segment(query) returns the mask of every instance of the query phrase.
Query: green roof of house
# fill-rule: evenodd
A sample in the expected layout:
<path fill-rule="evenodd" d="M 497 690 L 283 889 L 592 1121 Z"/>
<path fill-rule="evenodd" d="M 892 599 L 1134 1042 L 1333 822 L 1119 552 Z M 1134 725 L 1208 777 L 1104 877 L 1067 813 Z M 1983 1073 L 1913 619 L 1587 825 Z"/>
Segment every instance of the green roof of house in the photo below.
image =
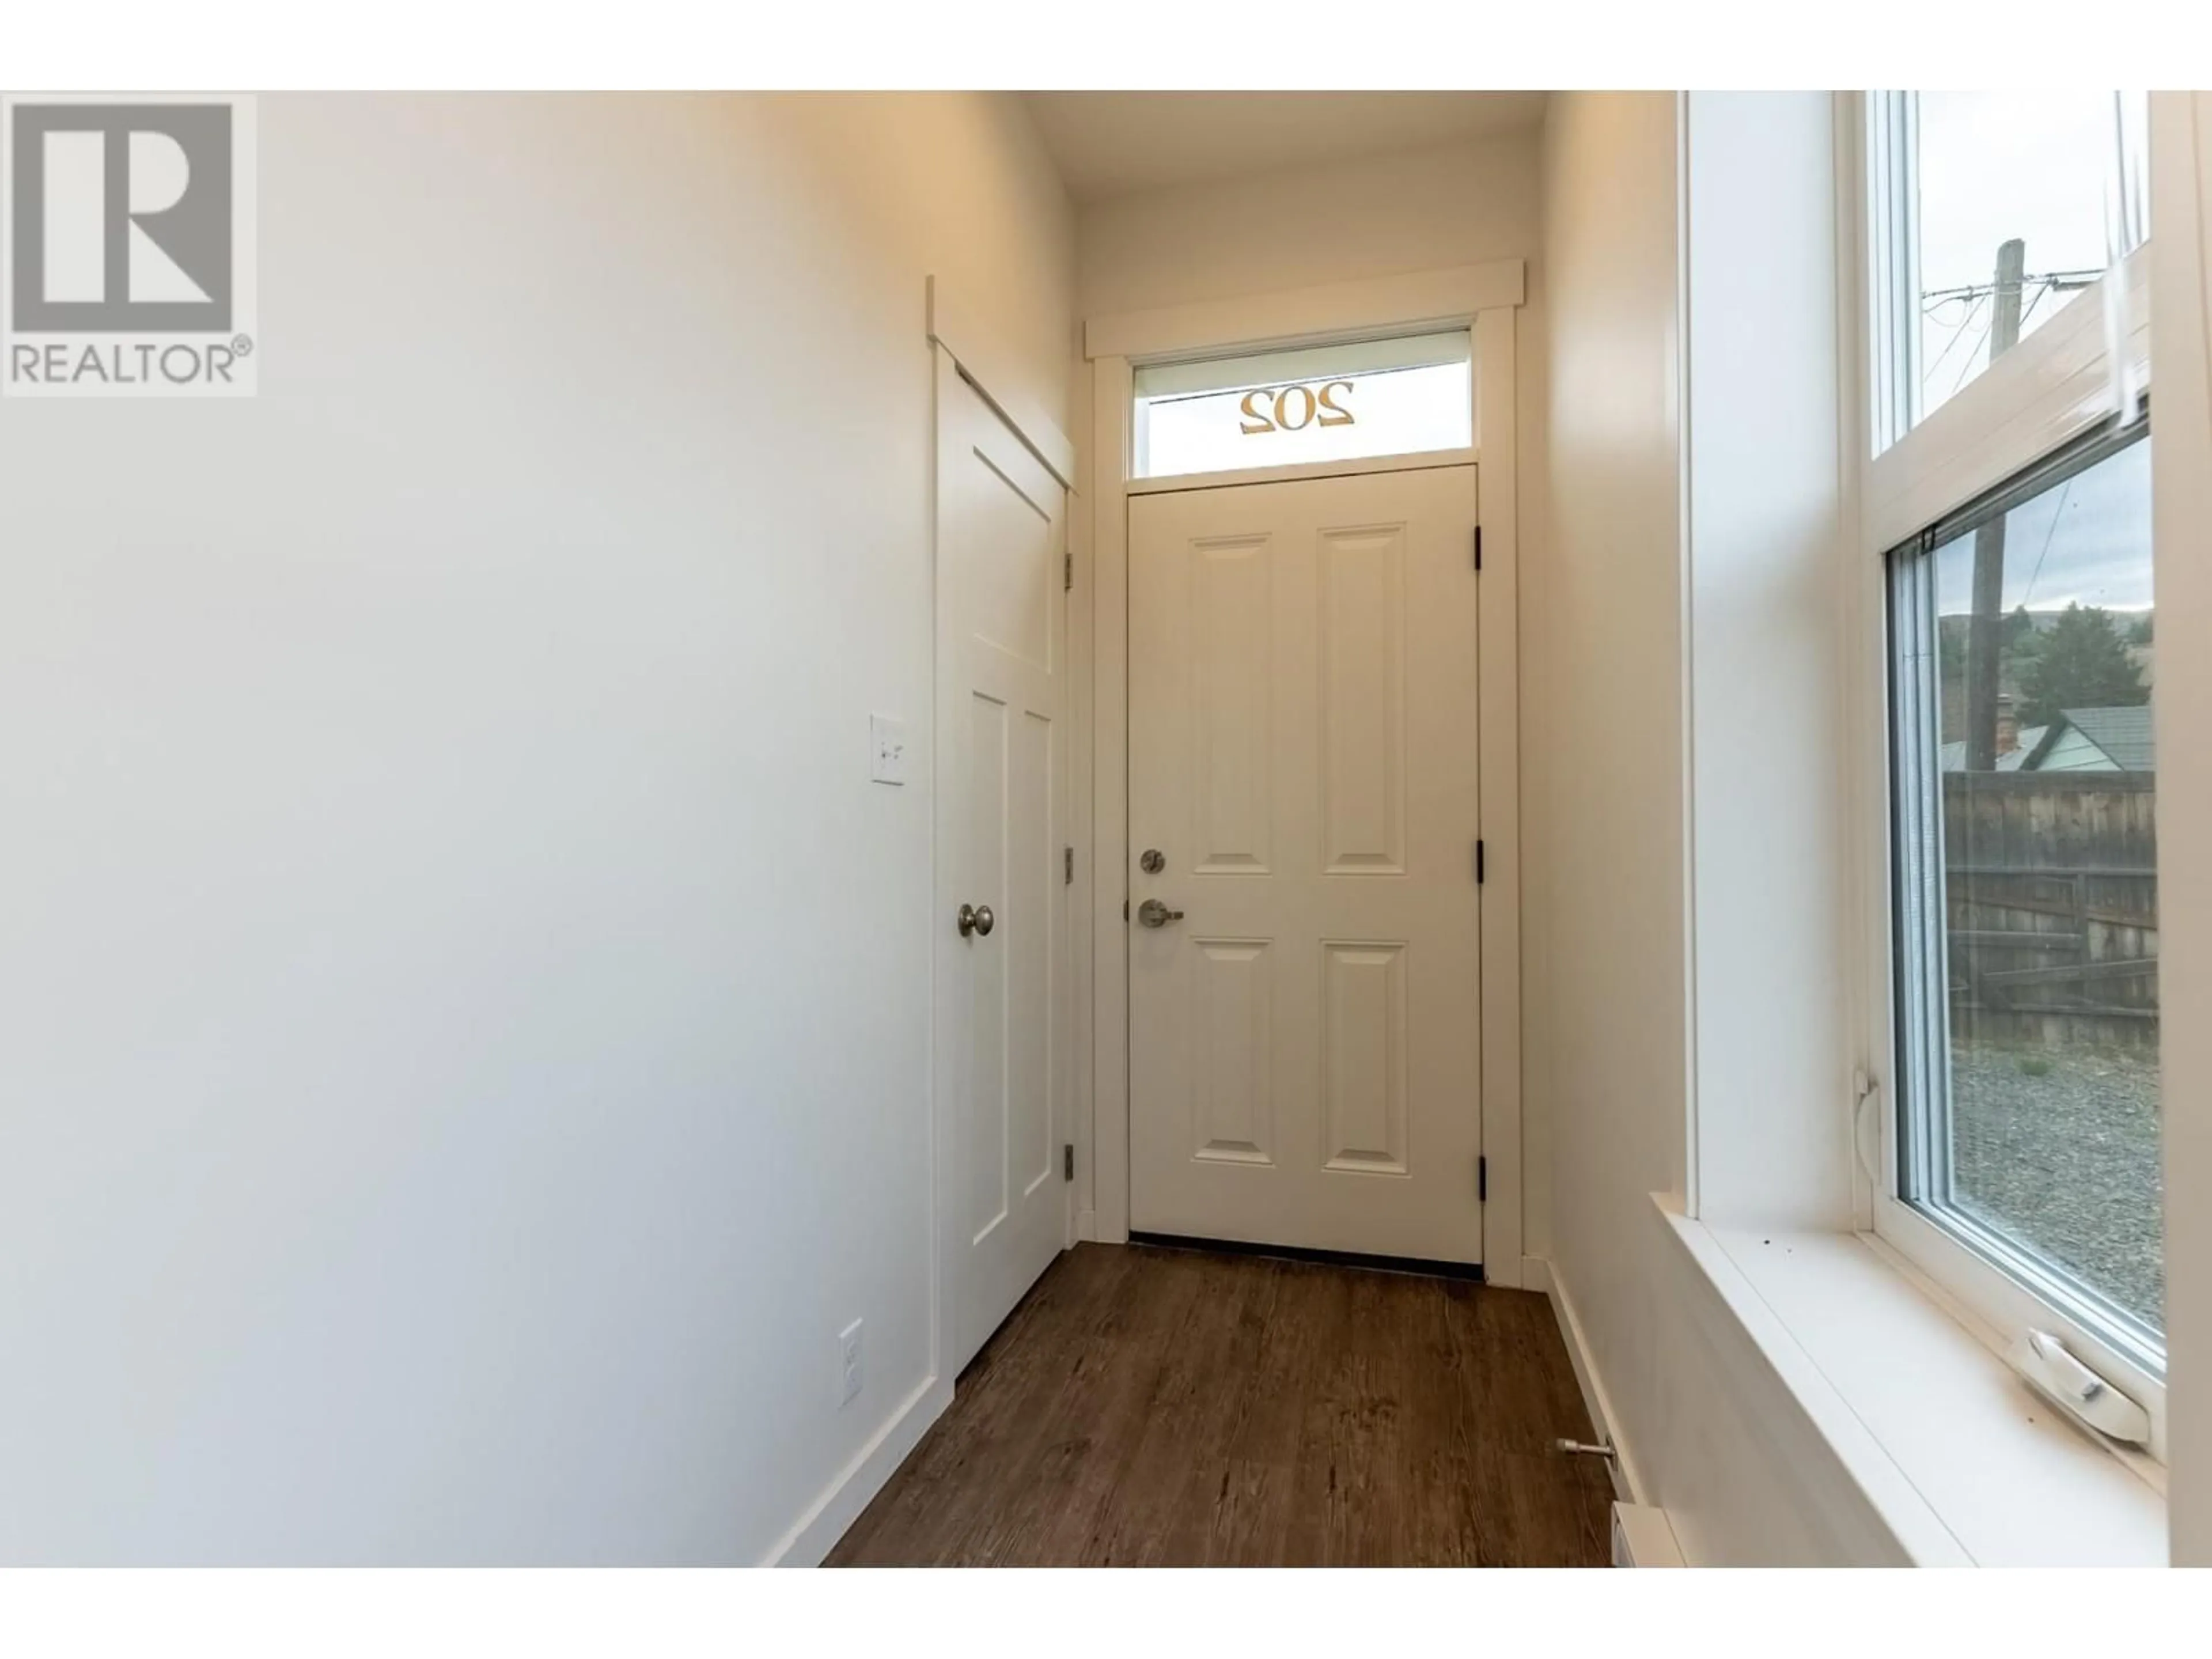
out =
<path fill-rule="evenodd" d="M 2052 722 L 2029 753 L 2022 769 L 2042 769 L 2045 761 L 2070 728 L 2108 757 L 2114 769 L 2130 772 L 2155 771 L 2154 736 L 2151 707 L 2147 704 L 2063 710 L 2060 719 Z"/>

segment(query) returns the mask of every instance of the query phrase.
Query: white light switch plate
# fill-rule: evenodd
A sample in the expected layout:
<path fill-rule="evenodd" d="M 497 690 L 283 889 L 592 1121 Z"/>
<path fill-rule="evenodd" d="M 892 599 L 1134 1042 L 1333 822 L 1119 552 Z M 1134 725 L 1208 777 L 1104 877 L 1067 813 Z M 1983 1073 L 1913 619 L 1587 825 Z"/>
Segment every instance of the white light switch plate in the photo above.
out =
<path fill-rule="evenodd" d="M 907 729 L 904 722 L 878 715 L 871 715 L 872 781 L 902 787 L 906 781 Z"/>

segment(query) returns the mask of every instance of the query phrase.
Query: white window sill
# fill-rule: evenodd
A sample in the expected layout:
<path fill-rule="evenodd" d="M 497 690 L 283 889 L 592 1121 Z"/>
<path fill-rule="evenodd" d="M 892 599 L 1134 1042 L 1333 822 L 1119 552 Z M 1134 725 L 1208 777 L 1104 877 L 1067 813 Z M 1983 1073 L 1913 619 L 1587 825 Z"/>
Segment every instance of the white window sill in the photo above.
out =
<path fill-rule="evenodd" d="M 1712 1227 L 1675 1212 L 1663 1199 L 1660 1206 L 1685 1246 L 1917 1565 L 2165 1565 L 2168 1556 L 2165 1498 L 2152 1481 L 2072 1425 L 1955 1317 L 1896 1256 L 1857 1234 Z"/>

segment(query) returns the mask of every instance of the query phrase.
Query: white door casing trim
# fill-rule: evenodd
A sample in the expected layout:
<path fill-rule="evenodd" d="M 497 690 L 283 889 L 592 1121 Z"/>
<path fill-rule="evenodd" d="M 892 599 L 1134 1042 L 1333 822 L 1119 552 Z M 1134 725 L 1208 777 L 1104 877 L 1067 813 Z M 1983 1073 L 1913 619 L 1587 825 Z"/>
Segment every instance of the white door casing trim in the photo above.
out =
<path fill-rule="evenodd" d="M 945 349 L 988 404 L 996 410 L 1058 481 L 1073 494 L 1077 486 L 1076 447 L 1026 392 L 1013 370 L 1014 355 L 1005 349 L 988 325 L 962 307 L 942 278 L 933 275 L 926 278 L 927 337 Z"/>
<path fill-rule="evenodd" d="M 1480 514 L 1485 556 L 1479 591 L 1480 678 L 1479 768 L 1487 869 L 1482 897 L 1481 979 L 1483 1146 L 1492 1176 L 1483 1218 L 1485 1273 L 1491 1284 L 1519 1286 L 1524 1244 L 1521 1048 L 1521 971 L 1519 826 L 1517 553 L 1518 549 L 1516 317 L 1513 307 L 1486 308 L 1474 319 Z"/>
<path fill-rule="evenodd" d="M 1479 781 L 1486 869 L 1481 896 L 1482 1143 L 1489 1174 L 1482 1219 L 1484 1273 L 1490 1283 L 1517 1288 L 1522 1282 L 1517 605 L 1517 459 L 1515 310 L 1526 298 L 1523 262 L 1506 261 L 1091 319 L 1085 327 L 1086 355 L 1092 359 L 1092 438 L 1088 536 L 1076 551 L 1076 591 L 1088 597 L 1091 635 L 1088 676 L 1078 661 L 1077 703 L 1089 708 L 1091 860 L 1090 1107 L 1076 1103 L 1090 1201 L 1076 1217 L 1075 1236 L 1118 1243 L 1129 1236 L 1129 938 L 1122 908 L 1128 895 L 1128 505 L 1131 496 L 1133 362 L 1327 336 L 1350 337 L 1424 325 L 1472 328 L 1475 370 L 1474 414 L 1483 562 L 1479 601 Z"/>
<path fill-rule="evenodd" d="M 1326 337 L 1417 331 L 1424 324 L 1447 330 L 1468 326 L 1484 311 L 1516 307 L 1525 301 L 1525 262 L 1510 260 L 1275 291 L 1246 297 L 1107 314 L 1086 321 L 1085 355 L 1094 360 L 1114 357 L 1146 362 L 1238 348 L 1307 342 Z"/>

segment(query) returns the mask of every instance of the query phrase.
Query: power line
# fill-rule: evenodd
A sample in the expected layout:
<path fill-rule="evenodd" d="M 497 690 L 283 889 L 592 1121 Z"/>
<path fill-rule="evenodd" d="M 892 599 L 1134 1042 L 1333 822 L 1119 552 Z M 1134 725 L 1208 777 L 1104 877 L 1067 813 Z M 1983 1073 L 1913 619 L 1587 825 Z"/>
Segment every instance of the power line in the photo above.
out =
<path fill-rule="evenodd" d="M 1960 320 L 1951 338 L 1935 361 L 1923 370 L 1922 376 L 1923 386 L 1932 380 L 1949 356 L 1972 325 L 1976 313 L 1989 295 L 1985 295 L 1971 301 L 1966 313 Z"/>
<path fill-rule="evenodd" d="M 1955 395 L 1967 380 L 1972 376 L 1983 346 L 1990 338 L 1995 321 L 1993 317 L 1990 324 L 1984 326 L 1974 346 L 1963 360 L 1960 372 L 1947 396 Z"/>
<path fill-rule="evenodd" d="M 2080 289 L 2090 286 L 2104 274 L 2103 268 L 2087 268 L 2023 275 L 2020 286 L 2035 285 L 2065 289 Z M 1971 284 L 1923 292 L 1919 297 L 1923 302 L 1978 298 L 1996 293 L 1996 283 Z"/>
<path fill-rule="evenodd" d="M 1943 307 L 1962 305 L 1966 307 L 1942 354 L 1922 373 L 1923 387 L 1932 382 L 1951 353 L 1971 330 L 1982 303 L 1999 295 L 1998 284 L 1966 285 L 1949 289 L 1928 291 L 1923 295 L 1923 319 L 1933 319 Z M 2017 286 L 2020 292 L 2033 288 L 2020 320 L 2022 326 L 2033 316 L 2043 298 L 2054 292 L 2078 290 L 2094 282 L 2101 271 L 2078 270 L 2045 273 L 2024 276 Z M 1957 380 L 1945 396 L 1954 395 L 1973 374 L 1975 363 L 1990 331 L 1986 326 L 1977 337 Z"/>
<path fill-rule="evenodd" d="M 2026 609 L 2033 593 L 2053 539 L 2070 490 L 2073 479 L 2069 477 L 2064 483 L 2043 544 L 2020 604 L 2020 608 Z"/>
<path fill-rule="evenodd" d="M 1984 301 L 1997 292 L 1995 285 L 1984 284 L 1980 289 L 1958 289 L 1938 297 L 1937 305 L 1966 305 L 1966 312 L 1951 328 L 1951 341 L 1920 375 L 1923 386 L 1929 382 L 1955 349 L 1973 325 L 1973 319 Z M 2039 283 L 2020 317 L 2020 325 L 2026 328 L 2038 305 L 2044 303 L 2044 297 L 2060 289 L 2057 282 L 2045 276 L 2027 276 L 2020 284 L 2023 289 Z M 1973 337 L 1973 351 L 1966 355 L 1966 362 L 1951 388 L 1952 395 L 1973 377 L 1973 365 L 1979 361 L 1983 344 L 1989 340 L 1989 326 Z M 1930 305 L 1919 313 L 1928 317 L 1936 314 L 1936 305 Z"/>
<path fill-rule="evenodd" d="M 1923 385 L 1932 381 L 1946 360 L 1971 328 L 1982 304 L 1998 292 L 1994 284 L 1936 292 L 1922 296 L 1935 302 L 1923 307 L 1923 317 L 1932 317 L 1940 306 L 1962 303 L 1967 307 L 1954 328 L 1953 336 L 1934 363 L 1923 371 Z M 2045 296 L 2065 288 L 2085 286 L 2065 280 L 2079 273 L 2051 273 L 2023 278 L 2021 289 L 2035 288 L 2021 317 L 2023 330 Z M 1948 395 L 1954 395 L 1970 377 L 1990 330 L 1986 325 L 1976 337 L 1974 346 Z"/>

